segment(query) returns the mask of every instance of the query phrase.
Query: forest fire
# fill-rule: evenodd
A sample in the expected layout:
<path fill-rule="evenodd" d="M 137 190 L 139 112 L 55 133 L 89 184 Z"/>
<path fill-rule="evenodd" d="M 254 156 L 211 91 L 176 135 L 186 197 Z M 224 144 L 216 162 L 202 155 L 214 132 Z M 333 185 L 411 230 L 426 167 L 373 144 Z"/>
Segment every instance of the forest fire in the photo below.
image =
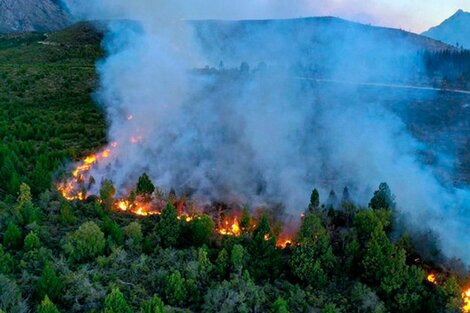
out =
<path fill-rule="evenodd" d="M 138 217 L 144 218 L 152 216 L 161 215 L 165 203 L 172 203 L 177 211 L 177 219 L 186 223 L 191 223 L 195 220 L 203 216 L 198 213 L 205 212 L 204 209 L 194 209 L 187 203 L 185 199 L 177 199 L 175 194 L 172 199 L 166 197 L 155 199 L 155 194 L 147 198 L 139 195 L 135 197 L 128 191 L 129 197 L 125 197 L 115 200 L 112 205 L 116 212 L 121 212 L 134 215 Z M 117 143 L 113 143 L 106 149 L 104 149 L 100 152 L 89 156 L 84 159 L 71 171 L 71 177 L 68 181 L 57 184 L 57 188 L 64 198 L 70 201 L 85 201 L 89 195 L 88 191 L 91 184 L 89 181 L 94 181 L 90 174 L 94 166 L 116 154 Z M 223 212 L 222 218 L 219 211 L 218 223 L 214 231 L 222 237 L 239 237 L 254 231 L 259 220 L 255 218 L 247 222 L 239 212 L 231 212 Z M 278 249 L 287 249 L 295 245 L 292 239 L 294 234 L 281 232 L 274 235 L 264 234 L 264 240 L 269 241 L 275 239 L 275 244 Z M 470 287 L 462 292 L 463 305 L 461 309 L 463 313 L 470 313 Z M 432 284 L 438 286 L 440 285 L 440 276 L 433 272 L 427 273 L 426 280 Z M 131 142 L 136 143 L 141 141 L 143 137 L 131 137 Z M 287 220 L 284 224 L 289 231 L 295 228 L 289 226 Z M 218 219 L 213 214 L 213 218 Z"/>
<path fill-rule="evenodd" d="M 116 208 L 121 211 L 123 212 L 127 212 L 140 216 L 160 215 L 162 213 L 159 211 L 153 210 L 151 209 L 149 204 L 141 203 L 137 202 L 133 203 L 131 203 L 127 200 L 121 200 L 116 202 Z"/>
<path fill-rule="evenodd" d="M 429 274 L 427 277 L 427 281 L 436 285 L 438 285 L 437 278 L 436 280 L 436 275 L 433 273 Z"/>
<path fill-rule="evenodd" d="M 108 148 L 98 153 L 88 156 L 75 167 L 72 172 L 72 178 L 64 182 L 58 184 L 57 188 L 64 198 L 70 201 L 78 200 L 83 201 L 87 197 L 86 192 L 80 186 L 85 180 L 86 175 L 100 160 L 107 159 L 111 156 L 112 150 Z M 115 142 L 111 144 L 111 148 L 115 148 L 119 145 Z"/>
<path fill-rule="evenodd" d="M 293 243 L 291 239 L 279 239 L 276 244 L 277 247 L 284 249 L 292 245 Z"/>
<path fill-rule="evenodd" d="M 218 229 L 219 234 L 226 236 L 238 236 L 241 234 L 241 230 L 239 224 L 238 219 L 235 217 L 231 223 L 229 220 L 226 220 L 222 223 L 223 225 L 219 227 L 219 231 Z"/>
<path fill-rule="evenodd" d="M 89 172 L 100 160 L 108 158 L 112 155 L 112 149 L 106 149 L 101 152 L 87 157 L 72 171 L 72 177 L 68 181 L 58 184 L 57 188 L 64 198 L 70 201 L 84 201 L 88 196 L 83 186 L 86 176 Z M 161 208 L 156 208 L 149 202 L 139 200 L 139 198 L 132 201 L 124 198 L 115 201 L 114 206 L 117 211 L 131 214 L 142 217 L 146 217 L 154 215 L 161 215 Z M 239 221 L 239 217 L 229 215 L 218 224 L 217 233 L 223 236 L 230 236 L 237 237 L 241 235 L 242 231 Z M 198 216 L 194 213 L 189 215 L 182 207 L 180 203 L 178 206 L 178 219 L 190 223 Z M 276 246 L 283 249 L 291 245 L 293 241 L 284 235 L 276 241 Z M 110 145 L 113 149 L 117 147 L 117 142 Z M 265 235 L 265 240 L 269 240 L 272 238 L 268 235 Z M 256 226 L 253 222 L 252 229 Z"/>
<path fill-rule="evenodd" d="M 464 300 L 464 304 L 463 311 L 466 313 L 470 312 L 470 287 L 464 291 L 462 295 L 462 296 Z"/>
<path fill-rule="evenodd" d="M 462 292 L 462 296 L 463 302 L 464 304 L 462 308 L 462 312 L 466 313 L 470 313 L 470 287 L 468 288 L 463 290 Z M 435 273 L 429 273 L 426 278 L 427 281 L 437 286 L 441 285 L 440 284 L 437 277 Z"/>

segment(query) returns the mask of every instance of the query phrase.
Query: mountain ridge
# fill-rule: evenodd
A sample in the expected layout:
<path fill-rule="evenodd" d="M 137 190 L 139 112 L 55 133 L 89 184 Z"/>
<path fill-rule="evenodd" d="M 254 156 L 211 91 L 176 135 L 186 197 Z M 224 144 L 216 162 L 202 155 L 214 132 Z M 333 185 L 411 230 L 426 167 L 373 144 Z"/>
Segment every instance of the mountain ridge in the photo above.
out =
<path fill-rule="evenodd" d="M 470 13 L 459 9 L 457 12 L 437 26 L 432 27 L 427 31 L 423 32 L 422 35 L 437 40 L 456 46 L 458 46 L 466 49 L 470 49 Z"/>
<path fill-rule="evenodd" d="M 68 13 L 63 9 L 58 0 L 0 0 L 0 33 L 38 32 L 49 32 L 63 29 L 71 24 L 72 20 Z"/>

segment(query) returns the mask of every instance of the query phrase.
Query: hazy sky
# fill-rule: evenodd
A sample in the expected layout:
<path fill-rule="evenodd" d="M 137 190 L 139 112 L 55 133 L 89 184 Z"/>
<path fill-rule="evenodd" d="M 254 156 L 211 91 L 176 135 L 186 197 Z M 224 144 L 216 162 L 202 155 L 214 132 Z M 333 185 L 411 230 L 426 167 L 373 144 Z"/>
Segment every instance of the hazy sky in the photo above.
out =
<path fill-rule="evenodd" d="M 230 19 L 247 18 L 290 17 L 325 15 L 333 15 L 365 23 L 400 28 L 417 32 L 421 32 L 440 23 L 460 9 L 470 11 L 470 0 L 215 0 L 196 0 L 197 7 L 194 18 L 226 18 Z M 208 6 L 212 9 L 207 10 Z"/>
<path fill-rule="evenodd" d="M 90 7 L 89 2 L 81 0 L 63 0 L 76 8 L 90 16 L 104 17 L 96 12 L 101 12 L 101 8 L 106 8 L 105 13 L 123 17 L 136 15 L 129 12 L 131 8 L 135 14 L 152 16 L 159 11 L 161 17 L 167 16 L 178 17 L 184 19 L 248 19 L 271 18 L 285 18 L 330 15 L 364 23 L 383 26 L 388 26 L 416 32 L 421 32 L 431 27 L 439 24 L 460 9 L 470 12 L 470 0 L 170 0 L 94 0 L 95 5 Z M 131 7 L 129 10 L 129 1 L 131 1 Z"/>

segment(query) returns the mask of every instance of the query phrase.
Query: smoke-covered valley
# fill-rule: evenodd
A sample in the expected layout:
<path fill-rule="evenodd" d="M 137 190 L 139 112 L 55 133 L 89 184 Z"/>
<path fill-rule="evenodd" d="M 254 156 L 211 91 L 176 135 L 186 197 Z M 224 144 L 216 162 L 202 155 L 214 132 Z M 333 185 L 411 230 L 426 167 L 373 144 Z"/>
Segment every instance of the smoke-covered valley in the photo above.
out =
<path fill-rule="evenodd" d="M 346 185 L 358 204 L 365 206 L 380 182 L 388 182 L 395 195 L 399 210 L 415 229 L 436 231 L 446 256 L 459 258 L 468 264 L 469 246 L 470 192 L 464 183 L 456 184 L 454 172 L 459 170 L 457 159 L 465 134 L 452 132 L 457 123 L 468 126 L 467 111 L 470 96 L 464 94 L 386 87 L 367 87 L 356 83 L 376 83 L 427 86 L 434 84 L 426 70 L 423 51 L 454 49 L 441 43 L 405 32 L 359 25 L 332 18 L 282 21 L 226 22 L 207 21 L 185 22 L 171 9 L 164 7 L 154 15 L 137 4 L 113 6 L 101 1 L 87 17 L 128 19 L 136 22 L 115 21 L 110 23 L 105 45 L 109 57 L 99 63 L 100 88 L 94 97 L 106 108 L 109 124 L 108 142 L 115 144 L 112 156 L 94 167 L 90 174 L 97 182 L 89 191 L 96 194 L 103 179 L 111 179 L 119 191 L 125 193 L 145 171 L 158 186 L 188 194 L 202 202 L 215 201 L 236 202 L 254 207 L 281 203 L 291 215 L 299 215 L 306 208 L 312 187 L 318 187 L 324 200 L 332 189 L 340 192 Z M 421 114 L 424 106 L 434 105 L 436 114 L 440 114 L 439 102 L 443 99 L 456 115 L 454 125 L 432 124 L 432 113 Z M 455 145 L 449 143 L 449 136 L 456 138 Z"/>

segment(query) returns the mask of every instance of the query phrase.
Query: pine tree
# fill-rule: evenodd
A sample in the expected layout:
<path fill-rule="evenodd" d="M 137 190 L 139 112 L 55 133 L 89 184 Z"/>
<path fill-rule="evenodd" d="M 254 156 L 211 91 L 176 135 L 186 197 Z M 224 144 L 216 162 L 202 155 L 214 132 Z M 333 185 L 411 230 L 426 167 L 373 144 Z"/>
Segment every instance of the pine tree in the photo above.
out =
<path fill-rule="evenodd" d="M 39 306 L 38 305 L 37 313 L 60 313 L 56 306 L 54 304 L 49 298 L 47 295 L 45 297 Z"/>
<path fill-rule="evenodd" d="M 116 190 L 113 184 L 110 180 L 105 180 L 102 184 L 100 190 L 100 197 L 102 201 L 105 208 L 107 209 L 111 209 L 114 201 L 114 197 L 116 193 Z"/>
<path fill-rule="evenodd" d="M 314 188 L 311 194 L 309 208 L 310 212 L 311 211 L 318 209 L 320 205 L 320 196 L 318 190 L 315 188 Z"/>
<path fill-rule="evenodd" d="M 165 313 L 165 309 L 163 301 L 156 295 L 154 295 L 150 300 L 145 302 L 142 306 L 141 313 Z"/>
<path fill-rule="evenodd" d="M 325 285 L 327 281 L 328 275 L 333 269 L 335 263 L 335 259 L 328 235 L 318 216 L 313 213 L 309 213 L 305 218 L 296 239 L 297 245 L 294 249 L 293 254 L 289 260 L 292 272 L 295 276 L 306 283 L 317 287 L 321 287 Z"/>
<path fill-rule="evenodd" d="M 243 231 L 248 231 L 250 227 L 250 220 L 251 222 L 250 214 L 248 208 L 245 207 L 242 212 L 242 213 L 239 225 Z"/>
<path fill-rule="evenodd" d="M 394 210 L 396 205 L 394 199 L 395 198 L 392 194 L 390 189 L 387 183 L 381 183 L 378 190 L 374 192 L 374 195 L 370 201 L 369 206 L 371 208 L 375 210 L 385 209 L 386 210 Z"/>
<path fill-rule="evenodd" d="M 201 246 L 209 242 L 209 240 L 213 234 L 215 229 L 215 224 L 212 218 L 206 215 L 202 215 L 201 217 L 193 220 L 190 226 L 192 235 L 192 241 L 195 246 Z"/>
<path fill-rule="evenodd" d="M 150 201 L 151 199 L 152 193 L 154 192 L 155 188 L 155 187 L 149 177 L 145 172 L 139 179 L 136 187 L 136 191 L 137 195 L 142 196 L 143 196 L 146 201 Z"/>
<path fill-rule="evenodd" d="M 17 201 L 17 207 L 21 214 L 23 218 L 23 223 L 30 224 L 35 222 L 38 223 L 40 218 L 38 209 L 33 205 L 31 191 L 30 187 L 27 184 L 23 183 L 20 186 L 20 192 Z"/>
<path fill-rule="evenodd" d="M 11 222 L 8 225 L 6 230 L 3 235 L 3 244 L 6 248 L 19 250 L 21 248 L 22 242 L 22 234 L 20 228 L 15 224 Z"/>
<path fill-rule="evenodd" d="M 0 274 L 8 274 L 12 272 L 15 264 L 15 260 L 13 258 L 10 253 L 5 252 L 3 247 L 0 243 Z"/>
<path fill-rule="evenodd" d="M 166 207 L 162 211 L 159 222 L 156 224 L 155 229 L 157 235 L 160 243 L 165 247 L 170 247 L 175 246 L 178 241 L 181 231 L 181 227 L 175 207 L 172 204 L 168 203 Z"/>
<path fill-rule="evenodd" d="M 32 231 L 25 237 L 24 242 L 24 247 L 23 247 L 25 251 L 30 251 L 41 248 L 40 247 L 40 240 L 38 236 L 37 236 L 35 232 Z"/>
<path fill-rule="evenodd" d="M 61 280 L 60 280 L 51 264 L 48 262 L 46 262 L 41 275 L 38 280 L 35 287 L 36 293 L 40 299 L 47 295 L 51 300 L 58 301 L 60 298 L 61 292 L 63 288 L 63 284 Z"/>
<path fill-rule="evenodd" d="M 343 190 L 342 198 L 341 200 L 342 204 L 350 203 L 351 201 L 351 199 L 349 189 L 346 185 Z"/>
<path fill-rule="evenodd" d="M 244 260 L 244 256 L 245 252 L 243 246 L 239 244 L 235 244 L 232 249 L 231 256 L 231 260 L 232 266 L 235 272 L 241 274 L 243 268 Z"/>
<path fill-rule="evenodd" d="M 185 280 L 181 275 L 179 271 L 176 271 L 167 278 L 166 285 L 164 289 L 165 293 L 166 299 L 170 305 L 178 306 L 183 305 L 187 297 L 187 292 L 185 286 Z"/>
<path fill-rule="evenodd" d="M 328 209 L 336 209 L 336 208 L 338 204 L 338 199 L 334 190 L 331 190 L 329 194 L 328 199 L 326 204 Z"/>
<path fill-rule="evenodd" d="M 248 250 L 249 254 L 252 258 L 253 262 L 250 263 L 250 272 L 255 280 L 259 280 L 277 276 L 280 271 L 279 264 L 280 266 L 280 256 L 275 246 L 276 240 L 273 235 L 267 217 L 263 215 L 257 227 L 253 232 L 251 241 L 248 246 Z"/>
<path fill-rule="evenodd" d="M 114 288 L 111 292 L 111 293 L 106 296 L 104 306 L 104 313 L 131 313 L 133 312 L 131 308 L 124 298 L 124 296 L 118 288 Z"/>
<path fill-rule="evenodd" d="M 229 263 L 229 256 L 227 251 L 224 247 L 218 254 L 215 264 L 215 267 L 217 272 L 219 276 L 224 277 L 226 276 L 227 271 Z"/>
<path fill-rule="evenodd" d="M 288 305 L 286 301 L 283 298 L 279 297 L 274 303 L 272 312 L 275 313 L 289 313 L 288 309 Z"/>
<path fill-rule="evenodd" d="M 60 222 L 66 225 L 69 225 L 75 223 L 76 219 L 75 214 L 74 216 L 72 208 L 69 202 L 65 202 L 61 207 L 60 209 L 60 213 L 59 218 Z"/>

